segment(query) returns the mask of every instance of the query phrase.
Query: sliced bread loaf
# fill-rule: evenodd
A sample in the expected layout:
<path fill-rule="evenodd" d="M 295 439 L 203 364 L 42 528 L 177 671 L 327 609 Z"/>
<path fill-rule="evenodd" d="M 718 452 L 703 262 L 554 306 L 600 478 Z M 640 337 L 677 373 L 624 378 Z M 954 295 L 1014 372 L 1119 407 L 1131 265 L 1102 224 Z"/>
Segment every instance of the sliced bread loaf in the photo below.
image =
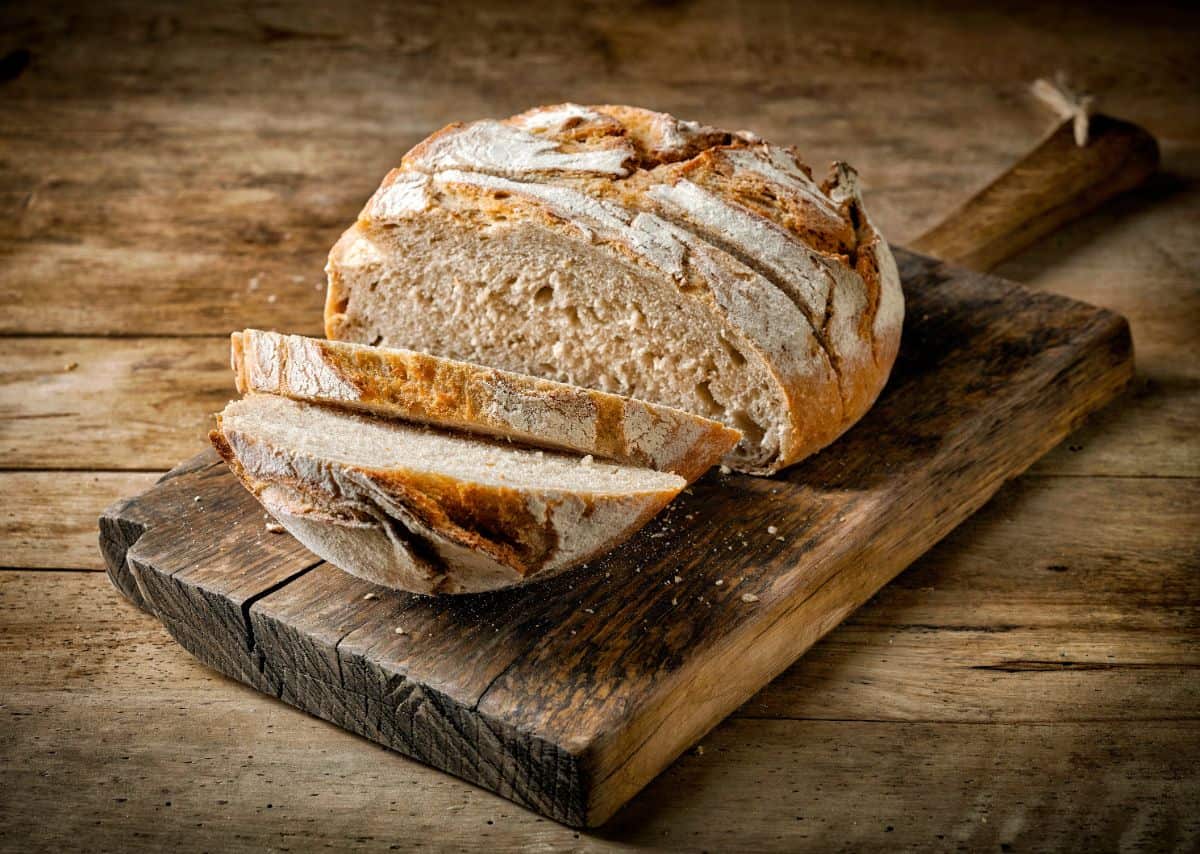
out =
<path fill-rule="evenodd" d="M 248 329 L 232 335 L 232 363 L 239 391 L 276 394 L 303 401 L 338 405 L 365 412 L 514 440 L 541 447 L 568 450 L 675 473 L 691 481 L 703 474 L 736 445 L 741 435 L 720 423 L 676 409 L 620 396 L 406 350 L 377 347 Z"/>
<path fill-rule="evenodd" d="M 820 183 L 791 150 L 766 144 L 750 133 L 732 133 L 633 107 L 566 105 L 535 110 L 504 120 L 451 125 L 416 146 L 391 173 L 329 255 L 325 321 L 328 338 L 426 351 L 664 404 L 723 421 L 744 435 L 725 461 L 746 472 L 771 473 L 826 446 L 866 412 L 885 383 L 898 348 L 904 308 L 899 279 L 889 248 L 866 216 L 852 169 L 837 163 Z"/>
<path fill-rule="evenodd" d="M 210 438 L 236 475 L 278 521 L 315 554 L 346 571 L 382 585 L 420 593 L 466 593 L 500 588 L 548 577 L 614 548 L 642 527 L 687 484 L 679 475 L 556 452 L 521 448 L 489 439 L 442 432 L 269 395 L 250 395 L 225 407 Z"/>

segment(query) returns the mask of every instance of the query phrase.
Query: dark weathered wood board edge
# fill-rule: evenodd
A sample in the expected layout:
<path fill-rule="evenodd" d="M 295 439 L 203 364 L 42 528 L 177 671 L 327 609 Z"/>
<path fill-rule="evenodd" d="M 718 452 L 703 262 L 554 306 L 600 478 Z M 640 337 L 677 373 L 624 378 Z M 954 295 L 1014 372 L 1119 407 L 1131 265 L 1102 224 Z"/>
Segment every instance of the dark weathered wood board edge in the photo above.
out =
<path fill-rule="evenodd" d="M 279 699 L 345 729 L 570 826 L 586 826 L 587 779 L 577 756 L 563 747 L 490 718 L 447 698 L 444 694 L 414 682 L 399 704 L 390 704 L 304 673 L 272 670 L 272 659 L 263 657 L 273 684 L 280 685 Z M 534 776 L 516 773 L 516 769 L 533 767 L 540 771 Z"/>

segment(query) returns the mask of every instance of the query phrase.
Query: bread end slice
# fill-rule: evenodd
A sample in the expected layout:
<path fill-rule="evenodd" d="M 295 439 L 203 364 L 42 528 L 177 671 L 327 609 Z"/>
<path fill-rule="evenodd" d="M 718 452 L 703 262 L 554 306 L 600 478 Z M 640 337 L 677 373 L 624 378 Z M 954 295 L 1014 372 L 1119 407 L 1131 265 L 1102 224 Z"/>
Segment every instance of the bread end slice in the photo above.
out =
<path fill-rule="evenodd" d="M 314 553 L 348 572 L 389 587 L 420 593 L 466 593 L 492 590 L 550 577 L 606 552 L 628 539 L 682 490 L 687 482 L 676 475 L 512 446 L 480 438 L 436 432 L 268 395 L 251 395 L 227 406 L 209 437 L 236 476 L 276 519 Z"/>

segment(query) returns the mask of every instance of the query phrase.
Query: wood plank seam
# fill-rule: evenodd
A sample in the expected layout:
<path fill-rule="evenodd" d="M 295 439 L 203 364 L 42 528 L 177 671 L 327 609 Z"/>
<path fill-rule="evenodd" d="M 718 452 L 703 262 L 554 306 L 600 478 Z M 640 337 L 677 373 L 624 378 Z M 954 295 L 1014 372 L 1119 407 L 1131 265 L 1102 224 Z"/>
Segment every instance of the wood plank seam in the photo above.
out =
<path fill-rule="evenodd" d="M 352 623 L 336 640 L 333 646 L 334 657 L 337 665 L 338 684 L 344 688 L 346 684 L 344 670 L 341 656 L 339 652 L 341 646 L 348 636 L 360 628 L 368 622 L 369 618 L 364 614 L 363 621 L 356 623 Z M 249 620 L 249 613 L 247 617 Z"/>
<path fill-rule="evenodd" d="M 75 566 L 35 567 L 16 565 L 0 565 L 0 572 L 43 572 L 48 573 L 52 572 L 75 573 L 93 573 L 99 571 L 93 567 Z"/>
<path fill-rule="evenodd" d="M 27 474 L 40 472 L 71 475 L 76 474 L 84 475 L 95 474 L 130 474 L 139 473 L 152 474 L 165 473 L 169 470 L 160 467 L 146 468 L 140 468 L 70 467 L 57 468 L 44 466 L 28 467 L 0 466 L 0 474 L 13 473 Z"/>
<path fill-rule="evenodd" d="M 1173 481 L 1200 480 L 1198 476 L 1185 474 L 1109 474 L 1100 472 L 1094 473 L 1046 472 L 1027 471 L 1022 474 L 1022 478 L 1043 479 L 1065 478 L 1078 479 L 1092 478 L 1097 479 L 1119 479 L 1152 481 L 1156 480 L 1167 481 Z M 1075 428 L 1080 429 L 1082 423 Z"/>
<path fill-rule="evenodd" d="M 314 558 L 314 561 L 278 582 L 247 598 L 242 604 L 242 630 L 246 651 L 252 654 L 255 652 L 254 635 L 249 616 L 250 608 L 253 604 L 268 595 L 277 592 L 319 566 L 323 561 Z M 157 598 L 149 593 L 148 578 L 153 577 L 157 579 L 174 579 L 182 569 L 170 574 L 157 573 L 134 555 L 126 555 L 126 562 L 136 581 L 144 601 L 153 602 Z M 179 595 L 188 595 L 181 587 Z M 158 592 L 161 597 L 161 587 Z"/>
<path fill-rule="evenodd" d="M 1177 662 L 1173 663 L 1145 662 L 1084 662 L 1065 659 L 1052 660 L 1028 659 L 1021 659 L 989 664 L 969 666 L 973 670 L 990 671 L 1008 674 L 1019 674 L 1073 671 L 1148 670 L 1200 669 L 1200 663 Z"/>
<path fill-rule="evenodd" d="M 250 609 L 254 604 L 267 596 L 279 591 L 321 565 L 325 561 L 317 560 L 315 562 L 271 586 L 247 598 L 242 604 L 242 614 L 246 636 L 247 648 L 253 653 L 256 648 L 253 625 L 250 616 Z"/>

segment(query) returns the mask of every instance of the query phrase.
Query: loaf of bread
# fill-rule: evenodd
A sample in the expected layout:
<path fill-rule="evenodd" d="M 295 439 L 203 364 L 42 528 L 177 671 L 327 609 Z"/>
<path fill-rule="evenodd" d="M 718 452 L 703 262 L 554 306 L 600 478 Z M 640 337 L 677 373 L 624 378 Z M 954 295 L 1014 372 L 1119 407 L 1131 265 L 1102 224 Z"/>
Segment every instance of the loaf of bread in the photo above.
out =
<path fill-rule="evenodd" d="M 571 451 L 676 473 L 691 482 L 717 463 L 740 440 L 740 434 L 720 423 L 682 411 L 615 395 L 416 352 L 247 329 L 232 335 L 231 357 L 239 392 L 268 393 L 314 403 L 336 405 L 382 416 L 497 437 L 545 448 Z"/>
<path fill-rule="evenodd" d="M 325 324 L 330 339 L 413 349 L 668 405 L 723 422 L 743 434 L 725 462 L 745 472 L 767 474 L 793 463 L 829 444 L 867 411 L 885 383 L 897 352 L 903 316 L 900 282 L 891 253 L 864 210 L 852 169 L 836 163 L 819 182 L 791 150 L 767 144 L 749 132 L 732 133 L 633 107 L 562 105 L 532 110 L 505 120 L 450 125 L 416 146 L 389 175 L 330 253 Z"/>
<path fill-rule="evenodd" d="M 495 589 L 546 578 L 609 551 L 643 526 L 687 484 L 679 475 L 574 455 L 523 448 L 493 439 L 441 431 L 270 395 L 252 394 L 225 407 L 210 438 L 241 482 L 289 532 L 318 556 L 351 573 L 381 585 L 421 593 L 466 593 Z"/>

